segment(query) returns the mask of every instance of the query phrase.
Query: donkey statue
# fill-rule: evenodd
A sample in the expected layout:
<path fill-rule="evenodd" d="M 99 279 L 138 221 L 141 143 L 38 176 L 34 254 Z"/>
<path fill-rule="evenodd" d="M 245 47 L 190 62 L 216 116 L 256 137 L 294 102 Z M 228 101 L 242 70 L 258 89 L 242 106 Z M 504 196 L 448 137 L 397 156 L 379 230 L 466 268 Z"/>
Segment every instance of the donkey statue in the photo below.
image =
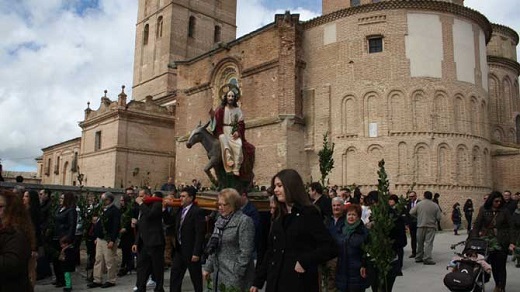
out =
<path fill-rule="evenodd" d="M 230 187 L 240 190 L 246 190 L 252 187 L 254 175 L 253 171 L 254 161 L 254 155 L 247 155 L 244 151 L 244 161 L 240 170 L 240 176 L 236 176 L 231 173 L 226 173 L 224 169 L 221 151 L 220 142 L 207 128 L 210 122 L 209 121 L 204 125 L 199 124 L 191 133 L 186 144 L 187 148 L 191 149 L 192 146 L 200 142 L 208 154 L 209 161 L 204 168 L 204 171 L 210 180 L 217 188 L 219 190 Z M 213 169 L 215 176 L 211 171 Z"/>

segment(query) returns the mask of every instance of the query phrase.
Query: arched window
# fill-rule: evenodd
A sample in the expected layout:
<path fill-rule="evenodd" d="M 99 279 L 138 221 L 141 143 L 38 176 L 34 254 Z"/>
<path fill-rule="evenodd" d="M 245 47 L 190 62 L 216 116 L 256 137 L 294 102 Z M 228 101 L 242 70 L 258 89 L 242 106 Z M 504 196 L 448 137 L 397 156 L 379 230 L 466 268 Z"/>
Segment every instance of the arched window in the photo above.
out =
<path fill-rule="evenodd" d="M 520 116 L 519 114 L 516 118 L 516 140 L 517 144 L 520 144 Z"/>
<path fill-rule="evenodd" d="M 189 21 L 188 33 L 188 37 L 194 37 L 195 33 L 195 30 L 196 20 L 194 16 L 190 16 Z"/>
<path fill-rule="evenodd" d="M 221 41 L 221 27 L 217 25 L 214 28 L 214 43 L 217 43 Z"/>
<path fill-rule="evenodd" d="M 143 39 L 143 45 L 147 45 L 148 44 L 149 30 L 149 26 L 147 23 L 144 28 Z"/>
<path fill-rule="evenodd" d="M 158 38 L 162 37 L 163 25 L 163 17 L 161 16 L 159 16 L 157 23 L 156 37 Z"/>

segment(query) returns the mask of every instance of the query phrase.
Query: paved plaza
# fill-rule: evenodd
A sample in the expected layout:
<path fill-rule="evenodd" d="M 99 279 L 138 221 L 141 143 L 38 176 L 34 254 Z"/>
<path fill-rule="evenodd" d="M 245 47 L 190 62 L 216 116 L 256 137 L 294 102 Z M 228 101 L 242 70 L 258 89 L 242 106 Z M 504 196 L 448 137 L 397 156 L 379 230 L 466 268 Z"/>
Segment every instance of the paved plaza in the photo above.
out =
<path fill-rule="evenodd" d="M 410 246 L 405 247 L 405 256 L 403 272 L 403 276 L 397 278 L 393 291 L 398 292 L 413 292 L 417 291 L 424 292 L 430 292 L 449 291 L 443 284 L 443 279 L 447 272 L 446 267 L 453 255 L 450 245 L 466 239 L 464 229 L 461 236 L 456 236 L 447 231 L 437 233 L 434 244 L 433 258 L 438 264 L 431 266 L 420 264 L 416 264 L 413 259 L 409 259 L 410 251 Z M 132 291 L 135 284 L 135 273 L 118 279 L 116 287 L 104 289 L 99 288 L 91 289 L 87 288 L 86 277 L 83 266 L 74 273 L 73 280 L 73 291 Z M 506 291 L 511 292 L 520 292 L 520 268 L 515 268 L 514 263 L 509 260 L 507 266 L 508 274 Z M 37 284 L 35 292 L 63 291 L 50 284 L 50 280 L 45 280 Z M 183 291 L 193 291 L 188 273 L 184 279 Z M 170 271 L 165 271 L 165 291 L 169 291 L 169 279 Z M 486 291 L 493 291 L 494 285 L 493 279 L 486 285 Z M 154 291 L 150 287 L 147 291 Z M 372 290 L 367 289 L 367 292 Z"/>

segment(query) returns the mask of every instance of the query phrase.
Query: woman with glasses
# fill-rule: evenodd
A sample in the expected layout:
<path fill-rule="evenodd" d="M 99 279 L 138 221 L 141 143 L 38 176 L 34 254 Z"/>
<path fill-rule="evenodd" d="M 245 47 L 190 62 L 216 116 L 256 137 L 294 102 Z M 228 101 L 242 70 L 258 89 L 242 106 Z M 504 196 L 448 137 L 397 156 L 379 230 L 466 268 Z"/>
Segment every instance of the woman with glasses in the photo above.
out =
<path fill-rule="evenodd" d="M 511 216 L 508 210 L 503 207 L 505 202 L 501 192 L 494 191 L 489 195 L 484 205 L 480 210 L 475 222 L 472 232 L 473 236 L 483 237 L 487 240 L 489 253 L 488 261 L 493 268 L 492 272 L 495 283 L 495 292 L 505 291 L 507 273 L 506 268 L 508 249 L 514 250 L 512 231 L 513 226 L 511 220 Z"/>
<path fill-rule="evenodd" d="M 75 205 L 75 198 L 73 193 L 60 194 L 59 202 L 59 206 L 55 213 L 54 220 L 53 248 L 56 252 L 56 254 L 53 258 L 53 264 L 56 280 L 53 284 L 57 287 L 65 287 L 65 277 L 64 272 L 62 269 L 62 264 L 58 258 L 61 248 L 60 239 L 66 236 L 69 239 L 73 241 L 75 237 L 77 218 L 77 213 Z"/>
<path fill-rule="evenodd" d="M 310 200 L 301 177 L 294 169 L 284 169 L 273 177 L 271 183 L 274 190 L 275 199 L 278 203 L 276 214 L 269 237 L 269 247 L 259 268 L 250 292 L 257 292 L 266 283 L 266 292 L 283 291 L 319 291 L 318 265 L 335 257 L 338 253 L 336 244 L 323 223 L 323 218 L 318 210 Z"/>
<path fill-rule="evenodd" d="M 208 279 L 212 273 L 212 287 L 213 291 L 220 291 L 221 285 L 225 286 L 225 291 L 243 291 L 249 288 L 252 284 L 254 273 L 254 264 L 253 257 L 255 228 L 252 219 L 241 212 L 241 197 L 235 189 L 228 188 L 221 191 L 218 196 L 218 207 L 219 215 L 215 224 L 215 228 L 207 245 L 205 253 L 209 255 L 206 262 L 203 266 L 203 275 L 204 279 Z"/>
<path fill-rule="evenodd" d="M 32 246 L 35 246 L 35 239 L 30 217 L 20 198 L 10 191 L 4 190 L 0 190 L 0 291 L 17 291 L 22 292 L 29 291 L 33 291 L 29 278 L 29 274 L 28 267 L 31 256 Z"/>

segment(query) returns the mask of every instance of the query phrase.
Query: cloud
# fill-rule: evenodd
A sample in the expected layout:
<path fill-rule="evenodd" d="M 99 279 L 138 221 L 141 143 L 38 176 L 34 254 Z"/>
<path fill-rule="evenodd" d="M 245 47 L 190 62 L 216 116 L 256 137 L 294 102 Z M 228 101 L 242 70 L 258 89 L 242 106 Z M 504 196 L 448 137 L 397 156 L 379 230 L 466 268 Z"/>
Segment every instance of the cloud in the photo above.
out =
<path fill-rule="evenodd" d="M 120 91 L 120 85 L 125 84 L 131 89 L 135 31 L 134 30 L 137 12 L 137 1 L 117 0 L 81 1 L 33 0 L 31 1 L 15 1 L 15 5 L 0 5 L 0 32 L 4 36 L 0 45 L 0 132 L 2 136 L 0 147 L 0 157 L 5 170 L 34 170 L 36 165 L 34 159 L 41 154 L 42 148 L 80 136 L 81 132 L 77 122 L 83 119 L 83 110 L 89 100 L 96 108 L 105 89 L 109 89 L 109 97 L 114 99 Z"/>
<path fill-rule="evenodd" d="M 281 14 L 288 10 L 293 14 L 300 14 L 300 20 L 304 21 L 319 16 L 320 12 L 307 9 L 300 6 L 292 6 L 290 5 L 276 9 L 269 9 L 268 6 L 276 6 L 277 1 L 275 0 L 268 1 L 256 0 L 239 0 L 237 8 L 237 37 L 242 36 L 261 27 L 273 22 L 275 14 Z"/>

